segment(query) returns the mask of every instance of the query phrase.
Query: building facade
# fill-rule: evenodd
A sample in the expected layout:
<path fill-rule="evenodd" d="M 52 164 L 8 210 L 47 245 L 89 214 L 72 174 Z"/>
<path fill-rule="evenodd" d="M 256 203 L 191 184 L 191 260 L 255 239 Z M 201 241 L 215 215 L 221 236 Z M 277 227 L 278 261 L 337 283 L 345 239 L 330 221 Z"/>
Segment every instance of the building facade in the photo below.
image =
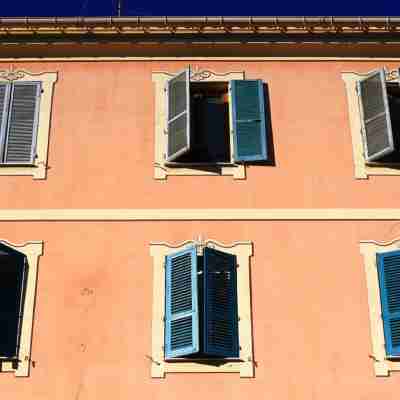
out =
<path fill-rule="evenodd" d="M 0 158 L 0 270 L 1 282 L 0 393 L 16 400 L 75 400 L 142 397 L 173 400 L 188 392 L 192 398 L 238 399 L 244 396 L 270 399 L 374 399 L 379 396 L 395 400 L 400 367 L 400 234 L 398 135 L 400 131 L 399 22 L 396 18 L 235 18 L 154 18 L 108 19 L 0 19 Z"/>

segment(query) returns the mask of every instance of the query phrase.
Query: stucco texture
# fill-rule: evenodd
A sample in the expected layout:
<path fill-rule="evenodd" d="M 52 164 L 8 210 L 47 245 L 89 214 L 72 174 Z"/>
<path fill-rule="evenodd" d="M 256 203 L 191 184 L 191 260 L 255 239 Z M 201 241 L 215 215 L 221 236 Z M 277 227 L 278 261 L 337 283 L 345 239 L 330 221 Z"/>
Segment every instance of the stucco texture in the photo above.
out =
<path fill-rule="evenodd" d="M 366 72 L 380 67 L 397 68 L 398 62 L 362 61 L 163 61 L 67 61 L 13 62 L 14 69 L 25 69 L 33 72 L 58 71 L 58 79 L 54 91 L 48 159 L 48 175 L 46 181 L 38 182 L 29 177 L 2 177 L 0 188 L 0 208 L 276 208 L 318 208 L 397 207 L 400 188 L 390 176 L 377 176 L 361 181 L 355 179 L 347 102 L 344 83 L 341 77 L 343 71 Z M 189 64 L 194 68 L 207 69 L 222 73 L 230 71 L 244 71 L 248 79 L 263 79 L 268 85 L 275 166 L 252 165 L 246 168 L 247 180 L 235 181 L 231 176 L 171 176 L 164 183 L 154 179 L 155 94 L 151 74 L 156 71 L 177 72 Z M 0 69 L 8 69 L 12 63 L 0 62 Z"/>
<path fill-rule="evenodd" d="M 339 398 L 371 400 L 380 397 L 390 400 L 397 399 L 400 374 L 395 372 L 388 378 L 375 378 L 372 359 L 366 284 L 362 258 L 359 252 L 359 241 L 363 239 L 387 240 L 400 236 L 399 222 L 304 222 L 193 222 L 1 222 L 1 236 L 14 243 L 35 239 L 44 240 L 44 254 L 40 261 L 33 335 L 32 358 L 36 363 L 29 378 L 16 378 L 10 373 L 0 373 L 1 397 L 19 400 L 104 400 L 112 398 L 122 400 L 135 398 L 172 400 L 188 395 L 194 400 L 208 398 L 229 399 L 257 398 L 281 400 L 296 399 L 335 400 Z M 252 240 L 255 254 L 251 259 L 251 285 L 255 367 L 255 378 L 240 378 L 238 374 L 167 374 L 166 379 L 151 379 L 150 374 L 151 332 L 152 304 L 152 290 L 152 259 L 149 253 L 149 242 L 165 241 L 176 244 L 195 238 L 199 235 L 226 243 L 242 240 Z"/>

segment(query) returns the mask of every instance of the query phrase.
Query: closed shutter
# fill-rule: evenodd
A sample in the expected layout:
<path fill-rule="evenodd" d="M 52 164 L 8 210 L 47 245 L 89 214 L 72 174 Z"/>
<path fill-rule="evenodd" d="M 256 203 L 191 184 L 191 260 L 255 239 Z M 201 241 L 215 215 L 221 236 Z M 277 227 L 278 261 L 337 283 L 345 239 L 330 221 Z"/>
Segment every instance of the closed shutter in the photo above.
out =
<path fill-rule="evenodd" d="M 230 91 L 232 111 L 232 127 L 234 139 L 234 160 L 238 162 L 267 160 L 267 149 L 266 132 L 267 126 L 265 118 L 265 108 L 263 84 L 262 80 L 234 80 L 230 82 Z"/>
<path fill-rule="evenodd" d="M 166 276 L 165 321 L 165 357 L 168 359 L 193 354 L 199 352 L 199 327 L 198 304 L 197 279 L 197 256 L 195 247 L 166 256 Z"/>
<path fill-rule="evenodd" d="M 209 248 L 204 248 L 204 329 L 203 333 L 204 339 L 204 352 L 206 355 L 227 358 L 239 358 L 238 325 L 237 291 L 236 266 L 236 256 Z"/>
<path fill-rule="evenodd" d="M 377 254 L 377 260 L 379 281 L 381 298 L 382 314 L 384 328 L 386 353 L 388 357 L 396 357 L 400 356 L 400 251 L 394 251 L 390 252 Z"/>
<path fill-rule="evenodd" d="M 39 100 L 41 92 L 41 82 L 21 82 L 12 84 L 7 131 L 4 156 L 4 162 L 14 164 L 28 164 L 33 162 L 35 154 L 36 139 L 38 122 L 39 104 Z"/>
<path fill-rule="evenodd" d="M 364 142 L 365 160 L 370 161 L 377 160 L 385 155 L 392 153 L 394 150 L 394 145 L 386 86 L 385 72 L 383 69 L 373 73 L 366 78 L 358 82 L 358 91 L 360 99 L 362 122 L 362 129 Z"/>
<path fill-rule="evenodd" d="M 18 354 L 19 341 L 21 328 L 24 297 L 25 283 L 27 268 L 26 259 L 24 255 L 1 244 L 0 245 L 0 358 L 16 358 Z"/>
<path fill-rule="evenodd" d="M 190 135 L 190 70 L 189 68 L 178 74 L 167 82 L 167 122 L 168 128 L 167 143 L 167 161 L 172 161 L 181 155 L 188 152 L 190 149 L 191 140 Z"/>

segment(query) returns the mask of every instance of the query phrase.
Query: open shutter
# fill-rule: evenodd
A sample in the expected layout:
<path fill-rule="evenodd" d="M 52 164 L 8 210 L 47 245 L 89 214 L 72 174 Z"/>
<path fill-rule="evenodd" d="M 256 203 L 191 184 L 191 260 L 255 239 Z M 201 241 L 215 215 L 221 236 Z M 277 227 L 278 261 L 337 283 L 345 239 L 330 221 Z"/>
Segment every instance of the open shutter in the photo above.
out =
<path fill-rule="evenodd" d="M 204 330 L 203 334 L 204 340 L 204 352 L 206 355 L 227 358 L 239 358 L 238 325 L 237 290 L 236 267 L 236 256 L 209 248 L 204 248 Z"/>
<path fill-rule="evenodd" d="M 378 272 L 381 298 L 382 314 L 384 328 L 386 352 L 388 357 L 400 357 L 400 251 L 393 251 L 384 253 L 377 254 L 377 258 Z"/>
<path fill-rule="evenodd" d="M 27 270 L 26 257 L 22 254 L 0 243 L 0 358 L 16 358 L 18 354 L 19 341 L 21 328 L 25 283 Z"/>
<path fill-rule="evenodd" d="M 5 139 L 7 123 L 8 109 L 11 84 L 2 83 L 1 85 L 0 83 L 0 143 L 4 143 Z M 1 155 L 0 158 L 1 160 Z"/>
<path fill-rule="evenodd" d="M 230 88 L 232 120 L 232 128 L 234 139 L 234 160 L 238 162 L 267 160 L 267 153 L 265 108 L 263 84 L 262 80 L 232 80 L 230 83 Z"/>
<path fill-rule="evenodd" d="M 165 357 L 168 359 L 193 354 L 199 352 L 199 328 L 197 278 L 197 255 L 195 247 L 183 251 L 166 256 L 166 284 L 165 327 Z"/>
<path fill-rule="evenodd" d="M 168 140 L 167 149 L 167 161 L 172 161 L 190 150 L 190 70 L 189 68 L 178 74 L 167 82 L 167 111 Z"/>
<path fill-rule="evenodd" d="M 385 78 L 385 72 L 383 69 L 374 72 L 366 78 L 358 82 L 358 91 L 360 98 L 362 122 L 362 129 L 364 140 L 365 157 L 367 161 L 372 161 L 377 160 L 383 156 L 394 152 L 394 146 L 389 107 Z"/>
<path fill-rule="evenodd" d="M 41 91 L 41 82 L 20 82 L 12 84 L 8 124 L 5 144 L 4 163 L 26 164 L 33 162 L 36 143 L 37 128 L 38 124 L 39 102 Z"/>

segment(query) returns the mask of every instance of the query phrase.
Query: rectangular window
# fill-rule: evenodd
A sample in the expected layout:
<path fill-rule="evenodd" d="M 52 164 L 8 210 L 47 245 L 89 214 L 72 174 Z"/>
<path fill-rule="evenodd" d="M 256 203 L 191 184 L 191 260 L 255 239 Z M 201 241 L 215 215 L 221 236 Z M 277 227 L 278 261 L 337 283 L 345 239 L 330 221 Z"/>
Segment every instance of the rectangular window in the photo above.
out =
<path fill-rule="evenodd" d="M 236 269 L 237 264 L 235 255 L 205 247 L 202 256 L 198 256 L 195 247 L 191 248 L 166 256 L 165 344 L 165 359 L 172 359 L 187 357 L 204 359 L 211 358 L 239 358 L 237 289 Z"/>
<path fill-rule="evenodd" d="M 239 163 L 268 160 L 267 141 L 267 127 L 265 114 L 264 91 L 262 80 L 232 80 L 228 82 L 209 81 L 201 82 L 192 82 L 189 68 L 167 81 L 166 87 L 167 97 L 167 139 L 166 161 L 171 165 Z"/>

